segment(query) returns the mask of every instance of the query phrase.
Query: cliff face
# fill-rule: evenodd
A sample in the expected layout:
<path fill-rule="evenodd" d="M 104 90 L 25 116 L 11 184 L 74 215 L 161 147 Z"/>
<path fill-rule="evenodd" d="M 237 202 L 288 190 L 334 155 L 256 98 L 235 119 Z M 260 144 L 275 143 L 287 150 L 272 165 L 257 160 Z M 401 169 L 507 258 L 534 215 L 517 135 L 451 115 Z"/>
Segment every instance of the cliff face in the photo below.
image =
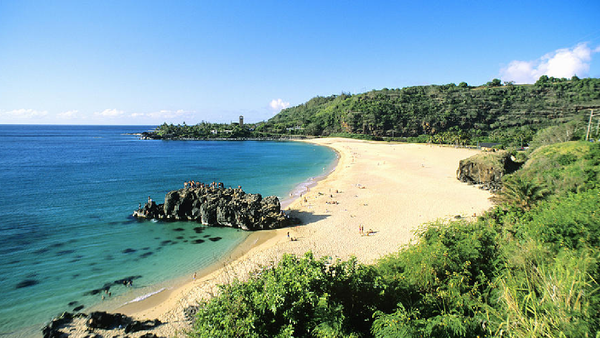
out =
<path fill-rule="evenodd" d="M 281 212 L 279 199 L 275 196 L 269 196 L 264 198 L 259 194 L 248 194 L 239 189 L 202 187 L 200 188 L 189 188 L 172 191 L 165 196 L 164 204 L 157 204 L 153 201 L 147 203 L 140 209 L 134 212 L 135 217 L 140 218 L 155 219 L 169 221 L 192 221 L 201 223 L 208 226 L 226 226 L 248 230 L 272 229 L 282 227 L 291 224 L 291 220 Z"/>
<path fill-rule="evenodd" d="M 502 186 L 502 177 L 507 174 L 512 173 L 520 167 L 519 163 L 513 162 L 509 153 L 505 151 L 488 153 L 481 153 L 460 161 L 457 171 L 457 179 L 462 182 L 481 185 L 481 189 L 489 190 L 493 192 L 499 191 Z"/>

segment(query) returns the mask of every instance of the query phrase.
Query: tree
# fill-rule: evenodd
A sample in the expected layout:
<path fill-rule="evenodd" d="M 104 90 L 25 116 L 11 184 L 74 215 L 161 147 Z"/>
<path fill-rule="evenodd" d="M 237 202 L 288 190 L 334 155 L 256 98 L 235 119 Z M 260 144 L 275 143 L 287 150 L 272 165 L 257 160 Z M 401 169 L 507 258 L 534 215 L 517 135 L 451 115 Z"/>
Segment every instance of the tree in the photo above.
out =
<path fill-rule="evenodd" d="M 550 83 L 550 80 L 548 76 L 547 75 L 543 75 L 536 81 L 535 85 L 538 86 L 545 86 L 545 85 Z"/>
<path fill-rule="evenodd" d="M 500 79 L 494 78 L 496 79 L 494 79 L 490 82 L 489 82 L 486 84 L 490 87 L 497 87 L 502 86 L 502 83 Z"/>
<path fill-rule="evenodd" d="M 543 187 L 529 180 L 522 179 L 520 176 L 507 176 L 503 181 L 503 186 L 501 191 L 492 199 L 495 201 L 501 203 L 506 203 L 510 205 L 514 205 L 526 211 L 530 210 L 537 202 L 545 198 L 549 191 Z"/>

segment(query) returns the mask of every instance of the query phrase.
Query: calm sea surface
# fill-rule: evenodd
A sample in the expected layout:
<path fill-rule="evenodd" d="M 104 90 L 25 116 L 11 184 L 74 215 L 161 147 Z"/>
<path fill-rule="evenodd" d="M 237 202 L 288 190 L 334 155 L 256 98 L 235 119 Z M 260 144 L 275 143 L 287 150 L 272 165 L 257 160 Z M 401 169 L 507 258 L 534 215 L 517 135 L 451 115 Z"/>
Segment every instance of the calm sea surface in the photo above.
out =
<path fill-rule="evenodd" d="M 181 188 L 186 180 L 223 182 L 227 186 L 241 186 L 246 192 L 285 197 L 309 178 L 324 174 L 335 160 L 335 153 L 327 148 L 297 142 L 217 141 L 143 141 L 134 136 L 125 134 L 151 130 L 151 126 L 42 126 L 0 125 L 0 335 L 25 336 L 37 331 L 45 322 L 64 311 L 112 308 L 169 287 L 175 279 L 186 276 L 221 259 L 246 238 L 247 233 L 229 228 L 205 228 L 195 231 L 199 224 L 139 222 L 130 217 L 131 212 L 150 197 L 161 202 L 168 191 Z M 133 279 L 133 287 L 127 287 L 115 282 L 122 279 Z M 99 290 L 110 286 L 111 297 Z M 191 244 L 199 238 L 205 241 L 199 244 Z"/>

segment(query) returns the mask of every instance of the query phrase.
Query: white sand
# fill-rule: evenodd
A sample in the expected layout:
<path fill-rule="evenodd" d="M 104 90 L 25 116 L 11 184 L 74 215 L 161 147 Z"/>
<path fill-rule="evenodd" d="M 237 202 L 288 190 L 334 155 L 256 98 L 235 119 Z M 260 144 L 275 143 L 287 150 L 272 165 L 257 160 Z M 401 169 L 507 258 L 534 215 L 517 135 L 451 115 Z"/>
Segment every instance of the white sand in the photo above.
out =
<path fill-rule="evenodd" d="M 478 153 L 473 150 L 415 144 L 400 144 L 333 138 L 306 141 L 316 144 L 328 146 L 336 150 L 340 156 L 337 169 L 304 196 L 291 204 L 288 208 L 293 216 L 299 217 L 304 223 L 300 226 L 253 234 L 245 244 L 252 247 L 246 252 L 232 257 L 233 261 L 218 269 L 198 278 L 174 290 L 162 292 L 143 301 L 120 308 L 115 311 L 131 315 L 139 319 L 157 319 L 167 323 L 151 331 L 160 336 L 173 337 L 176 333 L 191 329 L 190 323 L 185 320 L 183 309 L 217 293 L 216 285 L 226 283 L 236 278 L 247 278 L 248 273 L 263 265 L 272 264 L 280 259 L 283 253 L 291 253 L 301 255 L 310 250 L 318 257 L 325 256 L 344 259 L 354 256 L 362 263 L 371 263 L 409 243 L 415 229 L 424 223 L 457 216 L 470 217 L 490 208 L 489 193 L 458 181 L 455 176 L 459 161 Z M 374 232 L 371 236 L 360 236 L 359 225 Z M 299 240 L 289 242 L 286 232 Z M 80 322 L 74 333 L 83 334 Z M 149 331 L 142 331 L 129 336 L 136 337 Z"/>

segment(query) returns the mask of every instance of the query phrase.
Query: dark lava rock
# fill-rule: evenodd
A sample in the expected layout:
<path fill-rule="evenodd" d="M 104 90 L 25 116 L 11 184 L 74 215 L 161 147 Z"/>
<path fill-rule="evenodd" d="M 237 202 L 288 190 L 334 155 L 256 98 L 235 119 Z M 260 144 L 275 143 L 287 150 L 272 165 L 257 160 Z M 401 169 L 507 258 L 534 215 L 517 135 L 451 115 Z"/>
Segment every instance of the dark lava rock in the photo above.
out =
<path fill-rule="evenodd" d="M 89 314 L 86 324 L 88 327 L 108 330 L 112 329 L 119 328 L 119 326 L 125 326 L 131 322 L 130 318 L 120 313 L 112 314 L 105 312 L 101 311 L 97 311 Z"/>
<path fill-rule="evenodd" d="M 188 188 L 171 191 L 166 195 L 164 204 L 157 205 L 154 201 L 147 203 L 141 208 L 134 212 L 133 216 L 138 218 L 153 219 L 168 221 L 192 221 L 201 223 L 207 226 L 224 226 L 238 228 L 245 230 L 273 229 L 291 225 L 293 221 L 282 213 L 279 199 L 275 196 L 269 196 L 264 198 L 259 194 L 248 194 L 240 189 L 226 189 L 222 187 L 208 187 Z M 193 229 L 199 234 L 203 228 L 197 227 Z M 177 228 L 173 231 L 183 231 L 183 228 Z"/>
<path fill-rule="evenodd" d="M 48 324 L 42 328 L 42 333 L 44 338 L 57 338 L 68 337 L 68 334 L 60 332 L 60 329 L 71 322 L 74 317 L 72 313 L 66 312 L 55 318 Z"/>
<path fill-rule="evenodd" d="M 140 331 L 147 330 L 154 328 L 162 324 L 160 320 L 156 319 L 154 320 L 149 320 L 141 322 L 142 321 L 133 321 L 126 326 L 125 327 L 125 333 L 131 333 Z"/>
<path fill-rule="evenodd" d="M 193 323 L 195 320 L 195 316 L 197 313 L 199 309 L 199 307 L 197 306 L 188 306 L 183 310 L 185 317 L 188 321 L 188 322 Z"/>
<path fill-rule="evenodd" d="M 148 333 L 141 335 L 140 338 L 159 338 L 158 336 L 152 333 Z"/>

